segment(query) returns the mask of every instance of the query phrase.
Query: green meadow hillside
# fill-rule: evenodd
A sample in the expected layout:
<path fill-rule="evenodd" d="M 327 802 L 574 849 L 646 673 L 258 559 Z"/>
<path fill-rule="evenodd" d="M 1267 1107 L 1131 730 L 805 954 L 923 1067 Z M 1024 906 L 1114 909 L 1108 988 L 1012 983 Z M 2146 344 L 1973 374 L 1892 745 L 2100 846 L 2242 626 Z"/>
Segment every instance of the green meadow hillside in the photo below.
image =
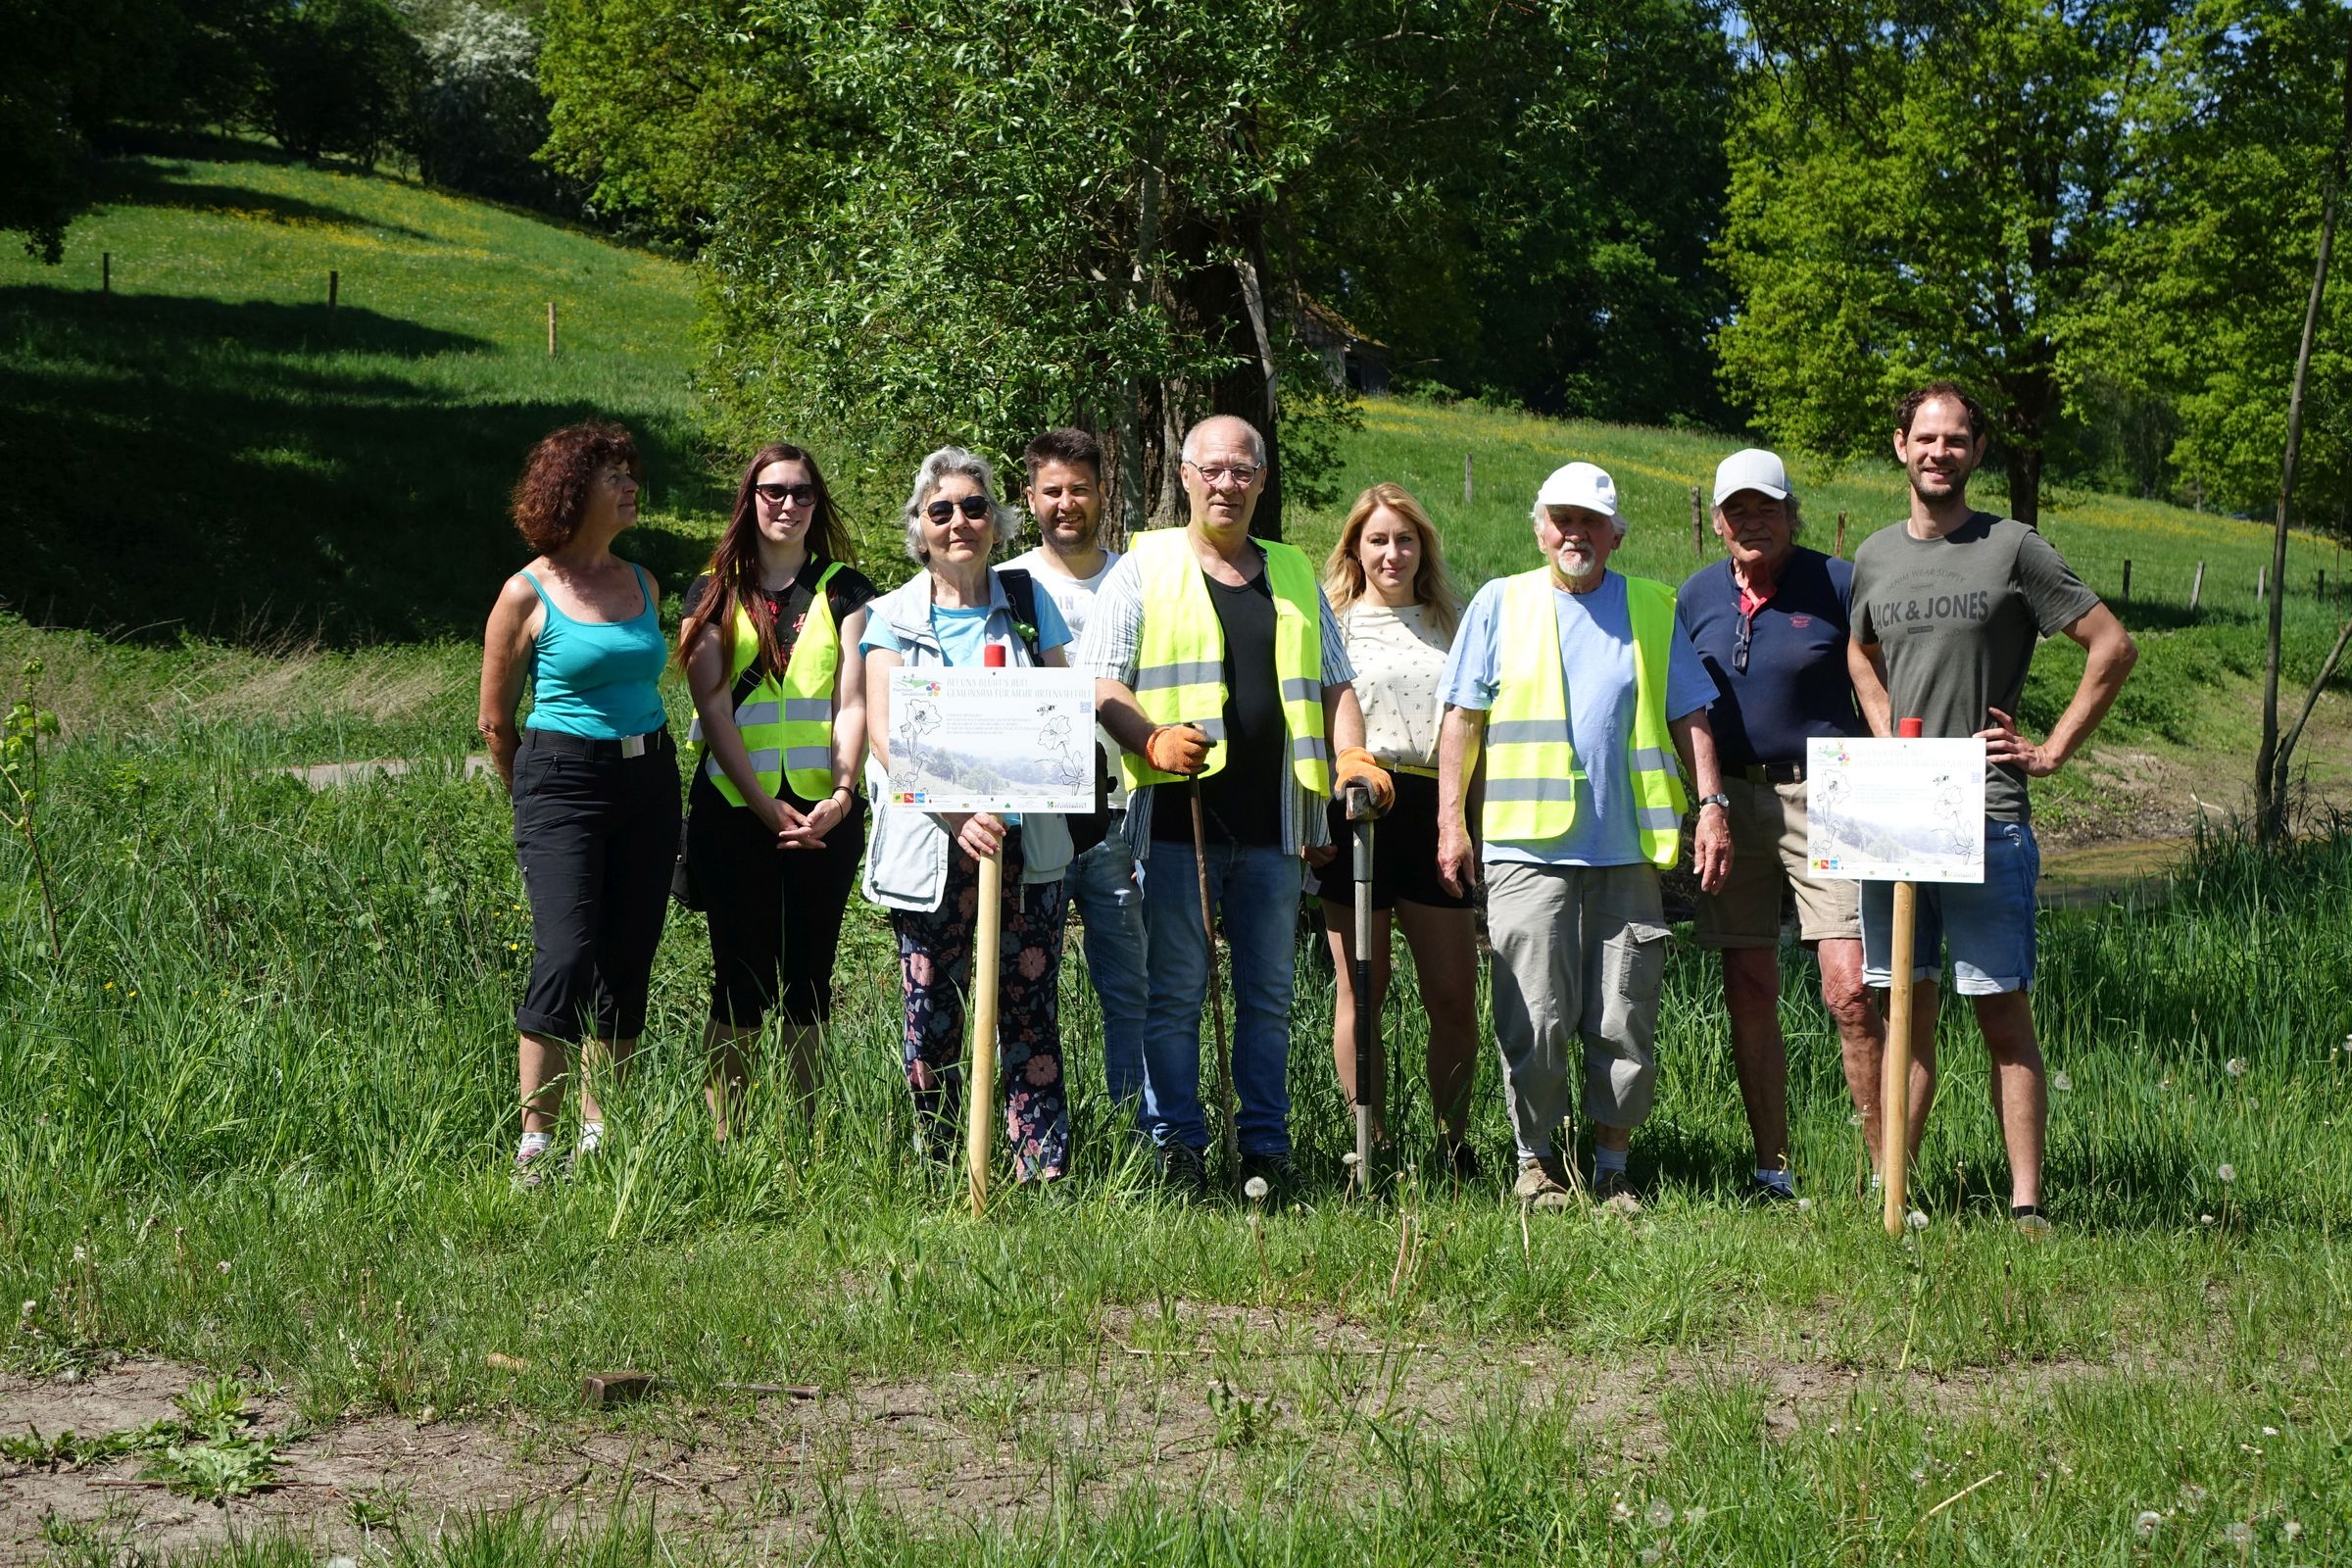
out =
<path fill-rule="evenodd" d="M 108 646 L 51 662 L 52 690 L 71 723 L 120 703 L 147 716 L 237 720 L 248 743 L 304 761 L 392 747 L 440 751 L 466 743 L 470 638 L 497 580 L 521 554 L 504 516 L 504 495 L 530 442 L 555 424 L 598 414 L 627 421 L 645 442 L 654 489 L 647 525 L 623 544 L 675 587 L 693 570 L 726 498 L 727 461 L 699 440 L 692 385 L 697 356 L 695 281 L 686 267 L 503 208 L 440 195 L 395 177 L 307 169 L 247 148 L 212 144 L 202 156 L 133 158 L 109 165 L 109 203 L 80 226 L 63 267 L 0 256 L 0 443 L 14 481 L 0 497 L 0 530 L 14 542 L 0 591 L 0 638 L 22 642 L 27 625 L 96 633 Z M 2089 765 L 2045 789 L 2051 825 L 2136 836 L 2182 830 L 2202 807 L 2235 804 L 2256 732 L 2266 527 L 2154 503 L 2061 491 L 2048 499 L 2045 529 L 2091 583 L 2122 606 L 2145 655 Z M 1550 466 L 1579 456 L 1612 468 L 1634 523 L 1621 565 L 1671 579 L 1692 568 L 1690 489 L 1737 440 L 1703 432 L 1564 422 L 1480 407 L 1375 400 L 1342 446 L 1341 498 L 1382 477 L 1406 483 L 1432 507 L 1465 585 L 1526 564 L 1526 500 Z M 2286 674 L 2296 693 L 2316 670 L 2346 604 L 2340 545 L 2298 533 L 2289 559 Z M 1847 547 L 1900 514 L 1899 480 L 1890 465 L 1817 473 L 1798 464 L 1809 542 L 1829 549 L 1845 514 Z M 2352 787 L 2352 750 L 2338 681 L 2308 741 L 2315 790 L 2331 799 Z M 2081 655 L 2061 640 L 2040 659 L 2024 718 L 2046 726 L 2071 691 Z M 1297 516 L 1293 536 L 1320 552 L 1339 523 L 1339 510 Z M 886 579 L 905 568 L 884 544 L 871 564 Z M 559 353 L 546 352 L 549 303 L 557 307 Z M 2199 562 L 2206 571 L 2197 614 L 2187 609 Z M 793 432 L 823 452 L 823 432 Z"/>

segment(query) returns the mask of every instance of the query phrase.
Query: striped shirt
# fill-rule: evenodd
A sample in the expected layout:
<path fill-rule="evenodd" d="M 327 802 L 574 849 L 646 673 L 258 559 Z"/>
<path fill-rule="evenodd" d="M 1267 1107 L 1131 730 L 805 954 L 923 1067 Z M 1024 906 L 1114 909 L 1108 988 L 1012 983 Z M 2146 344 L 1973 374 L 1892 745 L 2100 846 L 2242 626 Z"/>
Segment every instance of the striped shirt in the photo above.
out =
<path fill-rule="evenodd" d="M 1139 562 L 1131 553 L 1121 558 L 1104 579 L 1072 661 L 1073 666 L 1133 689 L 1144 619 Z M 1281 840 L 1288 854 L 1330 843 L 1328 823 L 1319 797 L 1303 788 L 1291 773 L 1281 803 Z M 1326 599 L 1318 588 L 1321 662 L 1320 680 L 1327 696 L 1335 686 L 1351 683 L 1355 675 L 1343 636 Z M 1126 835 L 1140 859 L 1149 858 L 1152 836 L 1150 791 L 1138 791 L 1130 800 Z"/>

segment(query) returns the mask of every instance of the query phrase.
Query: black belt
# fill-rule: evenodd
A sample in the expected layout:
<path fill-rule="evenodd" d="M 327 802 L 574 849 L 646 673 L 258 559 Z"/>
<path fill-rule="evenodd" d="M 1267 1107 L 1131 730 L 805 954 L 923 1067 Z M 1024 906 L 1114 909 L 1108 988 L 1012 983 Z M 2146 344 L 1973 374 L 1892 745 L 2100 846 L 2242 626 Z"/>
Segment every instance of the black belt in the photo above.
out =
<path fill-rule="evenodd" d="M 1748 782 L 1756 784 L 1788 784 L 1803 782 L 1806 776 L 1805 764 L 1801 761 L 1749 764 L 1740 771 Z"/>
<path fill-rule="evenodd" d="M 671 755 L 674 751 L 674 743 L 667 729 L 617 739 L 591 738 L 561 731 L 527 728 L 523 732 L 521 748 L 547 751 L 601 761 L 614 761 L 639 758 L 648 755 Z"/>

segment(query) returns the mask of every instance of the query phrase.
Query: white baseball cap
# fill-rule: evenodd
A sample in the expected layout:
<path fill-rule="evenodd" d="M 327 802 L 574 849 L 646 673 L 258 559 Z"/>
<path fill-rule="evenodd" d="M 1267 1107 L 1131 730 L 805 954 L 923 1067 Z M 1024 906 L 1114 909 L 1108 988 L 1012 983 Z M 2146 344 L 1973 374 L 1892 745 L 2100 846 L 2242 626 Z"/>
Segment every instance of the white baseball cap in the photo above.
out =
<path fill-rule="evenodd" d="M 1601 514 L 1614 517 L 1617 514 L 1617 494 L 1613 479 L 1605 470 L 1591 463 L 1573 462 L 1555 470 L 1544 482 L 1535 501 L 1538 507 L 1573 506 L 1585 508 Z"/>
<path fill-rule="evenodd" d="M 1791 490 L 1783 461 L 1771 451 L 1750 448 L 1740 451 L 1723 460 L 1717 466 L 1713 490 L 1713 505 L 1720 506 L 1730 497 L 1742 490 L 1754 490 L 1774 500 L 1786 500 Z"/>

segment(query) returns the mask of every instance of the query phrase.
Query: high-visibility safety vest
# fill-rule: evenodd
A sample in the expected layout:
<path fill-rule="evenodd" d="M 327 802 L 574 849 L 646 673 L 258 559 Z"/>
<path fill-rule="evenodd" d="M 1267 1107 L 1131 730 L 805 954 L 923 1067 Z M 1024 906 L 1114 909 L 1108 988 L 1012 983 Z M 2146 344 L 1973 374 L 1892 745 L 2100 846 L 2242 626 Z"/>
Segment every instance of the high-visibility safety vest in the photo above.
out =
<path fill-rule="evenodd" d="M 782 783 L 803 800 L 819 801 L 834 791 L 832 733 L 833 697 L 842 650 L 825 584 L 844 566 L 836 561 L 824 569 L 781 679 L 769 671 L 736 708 L 734 718 L 762 790 L 780 796 Z M 760 654 L 758 630 L 748 612 L 739 605 L 731 631 L 730 691 Z M 714 755 L 702 756 L 708 750 L 699 714 L 690 724 L 688 758 L 699 760 L 722 798 L 735 807 L 746 804 Z"/>
<path fill-rule="evenodd" d="M 1186 528 L 1170 527 L 1142 533 L 1131 540 L 1130 555 L 1136 559 L 1144 620 L 1133 687 L 1140 709 L 1154 724 L 1193 723 L 1207 735 L 1210 745 L 1201 776 L 1218 772 L 1227 761 L 1223 632 Z M 1275 669 L 1294 777 L 1300 786 L 1322 797 L 1330 795 L 1330 767 L 1320 677 L 1322 662 L 1320 593 L 1306 555 L 1291 545 L 1261 540 L 1275 612 Z M 1130 790 L 1182 778 L 1153 768 L 1139 755 L 1122 752 L 1122 770 Z"/>
<path fill-rule="evenodd" d="M 1499 688 L 1485 724 L 1486 773 L 1483 836 L 1489 842 L 1540 846 L 1570 833 L 1576 817 L 1575 783 L 1585 775 L 1573 749 L 1550 570 L 1545 567 L 1505 579 L 1497 631 Z M 1670 868 L 1678 858 L 1680 821 L 1688 804 L 1664 709 L 1677 596 L 1665 583 L 1630 576 L 1625 581 L 1635 657 L 1636 708 L 1629 760 L 1642 848 L 1649 862 Z"/>

